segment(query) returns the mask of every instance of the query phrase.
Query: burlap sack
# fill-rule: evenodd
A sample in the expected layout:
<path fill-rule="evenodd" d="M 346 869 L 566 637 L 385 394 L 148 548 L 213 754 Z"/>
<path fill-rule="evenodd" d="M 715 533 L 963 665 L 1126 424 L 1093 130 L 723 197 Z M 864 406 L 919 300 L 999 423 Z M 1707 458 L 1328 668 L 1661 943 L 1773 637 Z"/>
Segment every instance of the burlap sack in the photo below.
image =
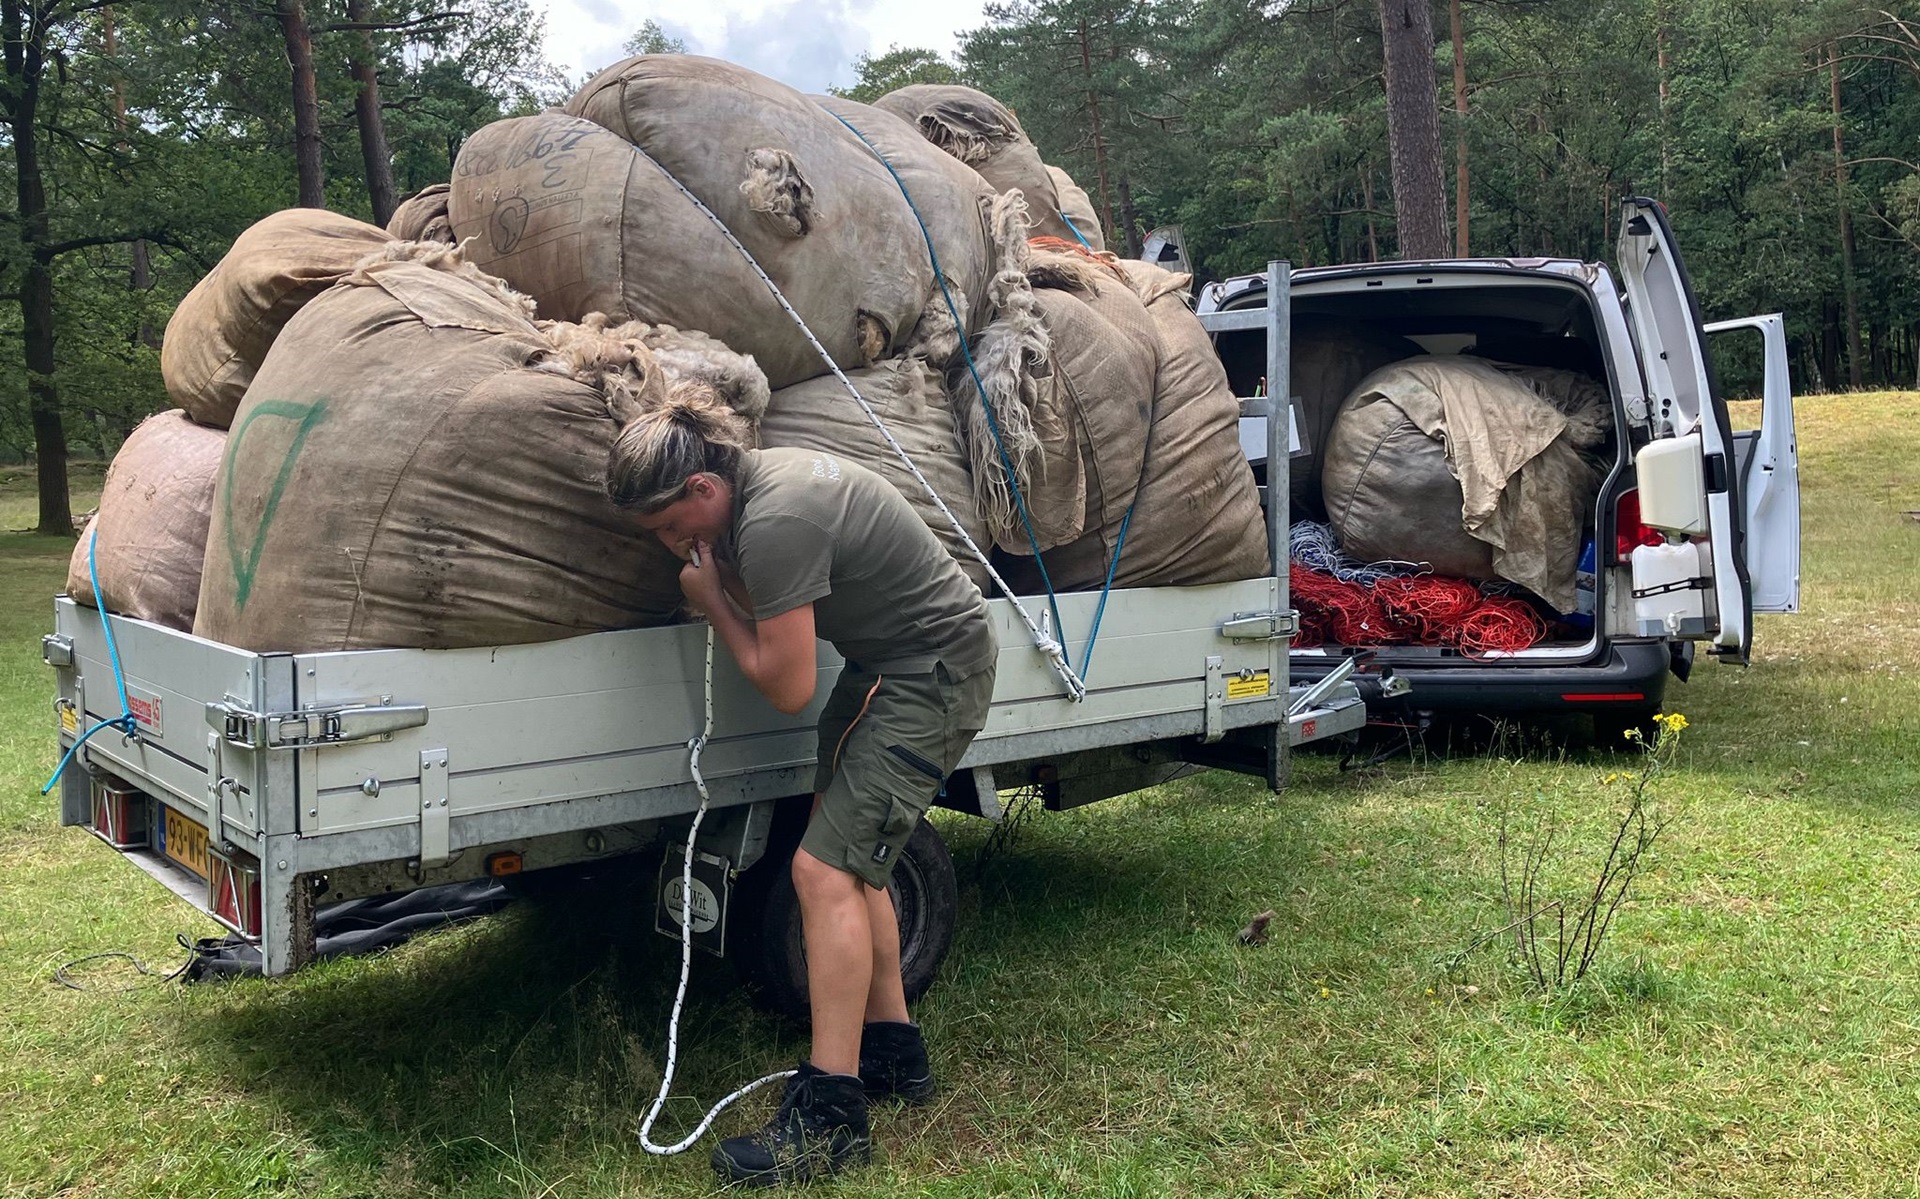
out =
<path fill-rule="evenodd" d="M 1090 197 L 1063 169 L 1048 164 L 1046 170 L 1055 187 L 1061 215 L 1074 233 L 1078 234 L 1079 240 L 1095 251 L 1102 251 L 1106 249 L 1103 229 Z"/>
<path fill-rule="evenodd" d="M 621 218 L 621 241 L 629 316 L 704 331 L 757 358 L 776 388 L 825 373 L 825 367 L 759 283 L 735 285 L 735 277 L 753 278 L 739 256 L 660 174 L 663 167 L 714 211 L 769 272 L 839 365 L 854 370 L 902 350 L 935 293 L 930 262 L 909 205 L 886 166 L 839 120 L 796 91 L 742 67 L 694 55 L 655 55 L 629 59 L 596 75 L 566 106 L 566 114 L 592 121 L 646 156 L 625 164 L 614 207 L 581 202 L 574 217 L 549 212 L 540 223 L 543 237 L 556 239 L 572 224 Z M 529 206 L 553 207 L 586 182 L 577 174 L 578 142 L 525 136 L 507 148 L 488 186 Z M 633 281 L 645 275 L 671 297 L 633 293 Z M 465 237 L 472 214 L 456 194 L 455 230 Z M 683 302 L 704 291 L 691 309 L 654 303 L 660 297 Z M 594 166 L 592 179 L 603 181 L 614 164 Z M 948 268 L 962 278 L 975 268 L 954 262 Z"/>
<path fill-rule="evenodd" d="M 324 210 L 297 208 L 269 215 L 241 234 L 227 254 L 183 299 L 167 325 L 161 356 L 163 379 L 169 395 L 199 423 L 225 429 L 280 329 L 301 307 L 391 240 L 385 230 Z"/>
<path fill-rule="evenodd" d="M 1155 325 L 1142 302 L 1112 268 L 1075 255 L 1034 254 L 1035 298 L 1050 340 L 1050 374 L 1043 379 L 1033 418 L 1040 435 L 1040 463 L 1026 497 L 1049 576 L 1057 589 L 1099 586 L 1142 481 L 1158 363 Z M 1019 519 L 996 520 L 988 513 L 1001 549 L 1026 556 L 1033 552 Z M 1078 516 L 1079 534 L 1056 539 L 1054 527 L 1071 528 Z M 973 460 L 976 474 L 984 468 L 977 452 Z M 1071 506 L 1076 492 L 1084 498 L 1075 511 Z"/>
<path fill-rule="evenodd" d="M 91 549 L 103 600 L 110 611 L 189 632 L 194 624 L 215 483 L 228 437 L 224 432 L 194 423 L 178 408 L 148 418 L 129 436 L 115 456 L 106 477 L 97 514 L 90 522 L 71 560 L 66 593 L 89 608 L 96 603 L 88 556 Z"/>
<path fill-rule="evenodd" d="M 913 210 L 927 229 L 924 237 L 917 222 L 904 235 L 925 247 L 926 236 L 930 236 L 955 306 L 968 330 L 977 330 L 990 316 L 988 284 L 998 265 L 988 220 L 996 192 L 976 171 L 927 143 L 912 126 L 883 110 L 837 97 L 811 97 L 829 114 L 849 126 L 891 167 L 911 198 Z M 946 299 L 935 289 L 907 350 L 944 367 L 959 349 Z"/>
<path fill-rule="evenodd" d="M 1326 317 L 1304 314 L 1293 317 L 1291 349 L 1291 394 L 1299 411 L 1303 453 L 1290 457 L 1291 519 L 1324 519 L 1328 511 L 1322 497 L 1322 466 L 1329 434 L 1346 398 L 1361 381 L 1383 366 L 1422 354 L 1421 348 L 1413 341 L 1357 323 Z"/>
<path fill-rule="evenodd" d="M 433 184 L 401 203 L 389 219 L 386 228 L 395 241 L 427 241 L 453 245 L 454 238 L 447 212 L 450 188 L 449 184 Z"/>
<path fill-rule="evenodd" d="M 1344 550 L 1355 557 L 1429 563 L 1436 573 L 1471 578 L 1503 578 L 1524 586 L 1562 613 L 1573 610 L 1577 560 L 1584 526 L 1597 492 L 1599 473 L 1578 453 L 1568 418 L 1538 393 L 1523 370 L 1456 356 L 1422 356 L 1383 368 L 1364 380 L 1344 404 L 1328 440 L 1323 478 L 1331 522 Z"/>
<path fill-rule="evenodd" d="M 1239 405 L 1209 336 L 1187 304 L 1191 276 L 1139 261 L 1121 260 L 1118 264 L 1151 317 L 1158 351 L 1152 418 L 1143 480 L 1115 577 L 1116 585 L 1189 585 L 1257 577 L 1271 569 L 1266 524 L 1255 480 L 1238 437 Z"/>
<path fill-rule="evenodd" d="M 917 84 L 897 89 L 875 101 L 875 106 L 908 121 L 929 141 L 978 172 L 997 191 L 1019 190 L 1026 197 L 1033 234 L 1073 239 L 1054 182 L 1035 147 L 1010 109 L 986 93 L 960 85 Z"/>
<path fill-rule="evenodd" d="M 988 589 L 986 570 L 838 379 L 828 375 L 775 392 L 759 428 L 762 446 L 828 450 L 875 471 L 897 488 L 978 586 Z M 939 375 L 919 359 L 902 357 L 848 375 L 850 379 L 982 551 L 992 548 L 986 525 L 977 512 L 966 457 Z"/>
<path fill-rule="evenodd" d="M 236 420 L 216 493 L 195 633 L 252 650 L 306 651 L 385 646 L 440 648 L 542 641 L 603 629 L 665 622 L 680 606 L 677 560 L 608 500 L 604 483 L 608 454 L 618 429 L 663 392 L 658 372 L 643 345 L 571 326 L 535 329 L 529 303 L 448 253 L 434 265 L 403 260 L 364 267 L 308 306 L 288 326 L 256 377 Z"/>

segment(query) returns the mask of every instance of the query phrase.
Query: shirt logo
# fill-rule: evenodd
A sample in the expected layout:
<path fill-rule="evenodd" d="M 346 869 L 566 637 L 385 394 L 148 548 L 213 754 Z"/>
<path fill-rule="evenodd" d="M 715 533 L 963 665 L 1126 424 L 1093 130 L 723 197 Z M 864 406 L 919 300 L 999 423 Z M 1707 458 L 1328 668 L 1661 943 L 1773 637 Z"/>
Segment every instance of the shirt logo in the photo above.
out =
<path fill-rule="evenodd" d="M 838 481 L 842 475 L 842 469 L 838 461 L 830 456 L 822 456 L 812 458 L 812 475 L 817 478 L 823 478 L 833 481 Z"/>
<path fill-rule="evenodd" d="M 890 855 L 891 850 L 889 846 L 885 844 L 880 844 L 873 854 L 873 861 L 878 864 L 884 864 Z"/>

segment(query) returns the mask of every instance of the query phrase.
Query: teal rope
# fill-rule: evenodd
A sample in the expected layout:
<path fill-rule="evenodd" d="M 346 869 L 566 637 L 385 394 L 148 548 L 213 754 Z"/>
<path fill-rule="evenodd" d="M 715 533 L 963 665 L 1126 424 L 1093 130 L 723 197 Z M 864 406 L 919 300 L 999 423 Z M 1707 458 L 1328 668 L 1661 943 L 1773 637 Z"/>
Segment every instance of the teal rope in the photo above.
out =
<path fill-rule="evenodd" d="M 63 757 L 40 794 L 45 795 L 55 786 L 74 757 L 87 740 L 104 728 L 117 728 L 129 736 L 136 734 L 138 727 L 127 700 L 124 675 L 98 579 L 96 557 L 98 532 L 96 516 L 94 531 L 88 547 L 88 565 L 93 594 L 108 648 L 121 703 L 121 716 L 100 721 L 81 735 Z"/>
<path fill-rule="evenodd" d="M 1097 252 L 1078 230 L 1071 219 L 1063 211 L 1059 215 L 1069 231 L 1080 244 L 1088 250 Z"/>
<path fill-rule="evenodd" d="M 1138 500 L 1139 491 L 1125 514 L 1117 537 L 1115 550 L 1106 573 L 1100 598 L 1096 608 L 1080 672 L 1083 683 L 1090 668 L 1091 659 L 1128 531 Z M 1080 244 L 1091 253 L 1098 253 L 1082 235 L 1067 214 L 1060 211 L 1059 215 L 1069 231 Z M 1145 464 L 1143 460 L 1142 483 L 1145 476 Z"/>
<path fill-rule="evenodd" d="M 1020 489 L 991 404 L 968 347 L 966 325 L 953 300 L 929 230 L 905 182 L 880 150 L 853 124 L 837 114 L 830 113 L 867 146 L 895 181 L 919 225 L 941 293 L 958 332 L 961 351 L 980 398 L 1007 482 L 1016 504 L 1037 567 L 1040 573 L 1058 635 L 1064 642 L 1065 630 L 1057 601 L 1057 596 L 1044 562 L 1023 495 Z"/>

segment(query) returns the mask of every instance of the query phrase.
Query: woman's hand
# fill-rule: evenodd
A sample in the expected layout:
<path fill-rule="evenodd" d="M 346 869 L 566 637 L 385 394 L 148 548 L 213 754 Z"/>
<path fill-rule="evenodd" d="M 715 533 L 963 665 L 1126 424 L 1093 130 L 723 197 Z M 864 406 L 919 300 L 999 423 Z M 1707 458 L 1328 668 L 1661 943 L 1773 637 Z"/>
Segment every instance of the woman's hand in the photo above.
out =
<path fill-rule="evenodd" d="M 696 541 L 691 551 L 689 562 L 681 570 L 679 580 L 684 594 L 690 603 L 704 613 L 709 615 L 726 605 L 724 570 L 711 545 L 703 541 Z"/>

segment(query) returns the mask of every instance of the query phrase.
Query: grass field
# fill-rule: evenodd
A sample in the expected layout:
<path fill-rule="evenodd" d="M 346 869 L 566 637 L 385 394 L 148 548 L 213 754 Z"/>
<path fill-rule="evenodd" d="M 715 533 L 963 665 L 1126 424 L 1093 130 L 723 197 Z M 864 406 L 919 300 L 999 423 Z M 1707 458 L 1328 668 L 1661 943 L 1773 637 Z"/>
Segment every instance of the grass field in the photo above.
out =
<path fill-rule="evenodd" d="M 942 979 L 920 1009 L 946 1089 L 933 1109 L 878 1115 L 876 1166 L 835 1185 L 844 1196 L 1570 1195 L 1920 1195 L 1920 596 L 1920 394 L 1803 399 L 1805 612 L 1760 620 L 1755 664 L 1743 672 L 1706 663 L 1668 701 L 1692 721 L 1657 798 L 1672 819 L 1586 985 L 1543 998 L 1497 947 L 1446 960 L 1502 920 L 1495 842 L 1501 811 L 1554 812 L 1563 830 L 1551 871 L 1569 881 L 1600 851 L 1630 758 L 1532 739 L 1526 752 L 1406 761 L 1343 775 L 1327 757 L 1296 758 L 1295 787 L 1277 798 L 1244 780 L 1212 775 L 1032 823 L 1010 850 L 976 864 L 985 828 L 958 818 L 944 825 L 963 875 L 961 932 Z M 51 765 L 50 679 L 37 650 L 69 547 L 25 534 L 0 537 L 0 1187 L 5 1195 L 599 1196 L 707 1194 L 706 1144 L 679 1160 L 647 1158 L 633 1136 L 657 1080 L 677 956 L 643 910 L 528 905 L 369 960 L 326 963 L 287 980 L 182 988 L 99 965 L 82 993 L 49 981 L 56 966 L 85 954 L 126 949 L 161 967 L 179 960 L 174 935 L 212 932 L 195 914 L 58 815 L 36 792 Z M 740 999 L 724 965 L 699 959 L 686 1028 L 675 1117 L 688 1122 L 737 1082 L 793 1062 L 805 1043 Z M 0 493 L 5 528 L 31 524 L 30 477 Z M 1277 912 L 1265 947 L 1239 947 L 1234 930 L 1267 907 Z M 754 1100 L 727 1133 L 764 1117 Z"/>

